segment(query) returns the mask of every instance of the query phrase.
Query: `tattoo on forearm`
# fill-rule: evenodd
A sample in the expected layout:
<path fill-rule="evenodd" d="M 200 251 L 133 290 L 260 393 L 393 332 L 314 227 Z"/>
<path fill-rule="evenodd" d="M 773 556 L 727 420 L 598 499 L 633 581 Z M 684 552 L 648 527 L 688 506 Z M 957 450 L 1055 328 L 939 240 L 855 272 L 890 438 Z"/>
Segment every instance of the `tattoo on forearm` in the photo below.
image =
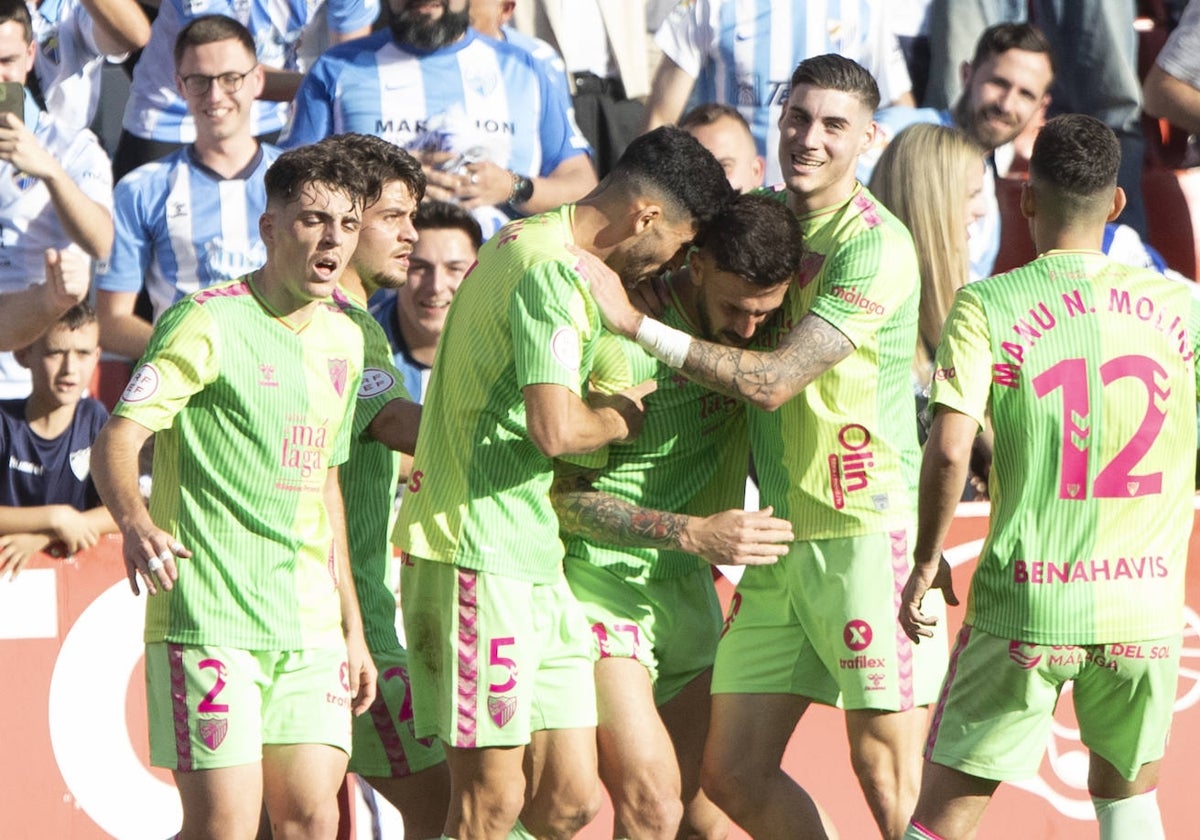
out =
<path fill-rule="evenodd" d="M 681 536 L 688 522 L 689 516 L 644 508 L 592 489 L 589 482 L 580 476 L 556 480 L 551 496 L 562 530 L 607 544 L 631 547 L 680 549 Z"/>
<path fill-rule="evenodd" d="M 768 352 L 730 347 L 700 340 L 693 341 L 682 370 L 689 377 L 716 391 L 767 407 L 776 406 L 800 391 L 815 378 L 851 353 L 854 347 L 844 334 L 820 317 L 809 315 L 783 337 L 776 349 Z"/>

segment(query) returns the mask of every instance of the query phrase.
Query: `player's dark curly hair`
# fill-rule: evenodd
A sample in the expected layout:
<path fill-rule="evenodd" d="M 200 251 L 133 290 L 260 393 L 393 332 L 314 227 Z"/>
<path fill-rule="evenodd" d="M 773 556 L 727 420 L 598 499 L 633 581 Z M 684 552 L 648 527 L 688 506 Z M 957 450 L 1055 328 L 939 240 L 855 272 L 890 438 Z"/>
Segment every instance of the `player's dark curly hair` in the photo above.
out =
<path fill-rule="evenodd" d="M 739 275 L 755 286 L 770 287 L 790 280 L 798 272 L 802 253 L 802 233 L 795 215 L 784 203 L 762 194 L 744 194 L 736 197 L 696 238 L 695 245 L 709 254 L 719 269 Z"/>
<path fill-rule="evenodd" d="M 621 184 L 632 193 L 652 194 L 662 199 L 673 215 L 695 221 L 701 228 L 711 221 L 735 195 L 721 166 L 709 151 L 687 132 L 674 126 L 663 126 L 640 136 L 632 141 L 605 180 L 605 184 Z"/>
<path fill-rule="evenodd" d="M 264 182 L 268 204 L 275 202 L 289 203 L 295 200 L 308 185 L 318 185 L 346 194 L 357 208 L 362 209 L 371 190 L 371 185 L 359 161 L 346 153 L 343 145 L 330 137 L 319 142 L 289 150 L 280 155 L 265 173 Z"/>
<path fill-rule="evenodd" d="M 426 185 L 426 177 L 418 161 L 408 152 L 396 145 L 377 136 L 354 133 L 346 133 L 329 137 L 328 141 L 340 147 L 346 155 L 358 165 L 366 185 L 364 202 L 367 207 L 377 201 L 385 186 L 390 182 L 399 181 L 404 183 L 416 202 L 420 202 L 424 196 Z"/>

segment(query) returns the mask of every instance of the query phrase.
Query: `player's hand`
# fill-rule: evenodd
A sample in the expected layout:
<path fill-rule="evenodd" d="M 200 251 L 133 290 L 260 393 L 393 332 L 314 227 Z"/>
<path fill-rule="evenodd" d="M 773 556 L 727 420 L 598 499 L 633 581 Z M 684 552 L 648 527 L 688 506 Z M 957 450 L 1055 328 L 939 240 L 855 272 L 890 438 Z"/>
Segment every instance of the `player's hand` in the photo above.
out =
<path fill-rule="evenodd" d="M 9 161 L 19 172 L 38 178 L 46 178 L 60 171 L 61 167 L 55 159 L 39 142 L 31 130 L 16 116 L 10 113 L 0 114 L 0 160 Z"/>
<path fill-rule="evenodd" d="M 921 604 L 926 593 L 930 588 L 941 588 L 947 605 L 958 605 L 958 599 L 954 592 L 950 567 L 944 556 L 940 556 L 938 563 L 919 563 L 915 565 L 903 590 L 898 619 L 906 635 L 915 643 L 919 643 L 921 637 L 930 638 L 933 634 L 932 628 L 936 626 L 938 619 L 933 616 L 927 616 L 921 612 Z"/>
<path fill-rule="evenodd" d="M 366 712 L 372 704 L 376 695 L 377 669 L 369 653 L 361 631 L 347 635 L 347 655 L 349 686 L 352 699 L 352 711 L 356 716 Z"/>
<path fill-rule="evenodd" d="M 50 507 L 50 524 L 55 538 L 63 543 L 67 554 L 73 554 L 90 548 L 96 544 L 100 535 L 85 515 L 69 505 L 55 505 Z"/>
<path fill-rule="evenodd" d="M 791 523 L 773 516 L 773 508 L 769 506 L 759 511 L 729 510 L 706 517 L 691 517 L 681 540 L 684 550 L 697 555 L 713 565 L 756 565 L 773 564 L 788 552 L 790 543 L 795 539 Z"/>
<path fill-rule="evenodd" d="M 578 258 L 575 270 L 588 285 L 592 296 L 595 300 L 604 324 L 610 331 L 631 339 L 635 337 L 643 315 L 632 305 L 619 276 L 597 256 L 573 244 L 568 244 L 568 250 Z"/>
<path fill-rule="evenodd" d="M 0 536 L 0 580 L 7 574 L 12 580 L 16 579 L 20 571 L 34 554 L 44 550 L 51 544 L 52 540 L 44 535 L 35 533 L 15 533 Z"/>
<path fill-rule="evenodd" d="M 189 558 L 193 553 L 170 534 L 152 526 L 141 532 L 134 529 L 123 530 L 123 552 L 128 578 L 134 595 L 140 594 L 139 575 L 150 596 L 172 588 L 178 577 L 176 558 Z"/>
<path fill-rule="evenodd" d="M 654 318 L 659 317 L 672 301 L 670 288 L 665 275 L 660 274 L 647 281 L 638 283 L 627 289 L 627 293 L 631 304 L 639 311 Z"/>
<path fill-rule="evenodd" d="M 615 412 L 619 425 L 614 431 L 611 437 L 612 442 L 625 442 L 632 441 L 640 434 L 644 420 L 644 399 L 657 389 L 657 381 L 650 379 L 632 387 L 612 394 L 606 394 L 594 391 L 589 394 L 588 400 L 590 407 L 594 410 L 610 409 Z"/>
<path fill-rule="evenodd" d="M 59 313 L 64 312 L 83 300 L 87 295 L 90 282 L 90 262 L 79 247 L 73 244 L 63 249 L 47 249 L 44 256 L 45 274 L 45 282 L 42 287 L 47 309 Z"/>

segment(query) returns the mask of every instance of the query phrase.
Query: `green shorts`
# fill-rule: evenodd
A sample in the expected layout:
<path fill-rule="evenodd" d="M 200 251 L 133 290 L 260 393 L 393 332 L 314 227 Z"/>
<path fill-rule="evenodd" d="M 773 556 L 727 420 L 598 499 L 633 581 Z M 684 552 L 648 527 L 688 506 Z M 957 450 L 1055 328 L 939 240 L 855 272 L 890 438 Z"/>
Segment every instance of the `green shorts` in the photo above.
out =
<path fill-rule="evenodd" d="M 1030 644 L 996 637 L 964 624 L 958 638 L 926 746 L 925 759 L 980 778 L 1007 782 L 1031 778 L 1037 773 L 1051 733 L 1054 709 L 1065 683 L 1072 682 L 1073 703 L 1083 745 L 1113 765 L 1126 779 L 1132 780 L 1142 765 L 1163 757 L 1176 695 L 1181 637 L 1131 643 L 1082 646 Z"/>
<path fill-rule="evenodd" d="M 712 666 L 722 621 L 720 607 L 711 571 L 706 565 L 683 577 L 659 579 L 632 579 L 579 559 L 567 557 L 564 563 L 566 579 L 590 623 L 595 640 L 594 656 L 633 658 L 646 667 L 654 687 L 656 705 L 662 705 L 674 697 L 689 683 Z"/>
<path fill-rule="evenodd" d="M 391 650 L 373 652 L 372 656 L 379 673 L 375 700 L 367 713 L 355 717 L 353 727 L 353 749 L 348 769 L 363 776 L 399 778 L 406 777 L 443 762 L 445 758 L 442 744 L 434 738 L 418 738 L 414 732 L 412 704 L 406 654 L 402 647 Z"/>
<path fill-rule="evenodd" d="M 182 771 L 213 769 L 260 762 L 263 744 L 328 744 L 349 754 L 351 746 L 351 698 L 348 684 L 346 650 L 252 651 L 230 647 L 159 642 L 146 645 L 146 681 L 151 765 Z"/>
<path fill-rule="evenodd" d="M 932 637 L 915 646 L 902 631 L 897 619 L 901 594 L 911 567 L 908 530 L 850 538 L 796 542 L 778 564 L 747 567 L 733 597 L 714 666 L 713 693 L 791 694 L 850 709 L 901 711 L 934 702 L 945 671 L 948 653 L 944 602 L 939 591 L 932 591 L 924 598 L 923 611 L 940 619 Z"/>
<path fill-rule="evenodd" d="M 532 731 L 596 726 L 596 712 L 591 637 L 585 617 L 564 579 L 542 585 L 409 556 L 401 569 L 401 588 L 416 736 L 436 736 L 456 749 L 527 745 Z"/>

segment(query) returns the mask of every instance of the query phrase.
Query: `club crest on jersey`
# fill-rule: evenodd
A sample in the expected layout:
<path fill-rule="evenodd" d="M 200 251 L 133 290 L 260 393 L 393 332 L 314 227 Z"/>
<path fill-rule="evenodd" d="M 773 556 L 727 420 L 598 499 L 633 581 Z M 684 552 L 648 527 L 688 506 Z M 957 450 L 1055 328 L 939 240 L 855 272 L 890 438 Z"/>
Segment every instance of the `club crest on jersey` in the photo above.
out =
<path fill-rule="evenodd" d="M 572 327 L 561 327 L 554 332 L 550 342 L 550 347 L 552 354 L 559 364 L 569 371 L 575 372 L 579 370 L 581 359 L 580 343 L 577 331 Z"/>
<path fill-rule="evenodd" d="M 138 368 L 132 376 L 123 393 L 121 399 L 127 403 L 135 403 L 143 401 L 151 397 L 157 392 L 160 382 L 160 376 L 153 364 L 147 363 Z"/>
<path fill-rule="evenodd" d="M 825 259 L 825 255 L 813 252 L 808 252 L 803 255 L 798 275 L 798 283 L 801 288 L 806 287 L 820 272 L 823 266 Z"/>
<path fill-rule="evenodd" d="M 200 719 L 199 724 L 199 733 L 202 740 L 209 749 L 214 751 L 218 749 L 224 741 L 228 731 L 228 720 L 224 718 L 217 719 Z"/>
<path fill-rule="evenodd" d="M 496 725 L 502 728 L 511 720 L 516 711 L 518 702 L 517 698 L 513 696 L 503 696 L 499 697 L 489 696 L 487 702 L 489 714 Z"/>
<path fill-rule="evenodd" d="M 335 391 L 340 398 L 344 393 L 348 375 L 348 363 L 346 359 L 328 359 L 327 362 L 330 379 Z"/>
<path fill-rule="evenodd" d="M 71 452 L 69 455 L 69 465 L 74 476 L 80 481 L 85 480 L 89 474 L 90 470 L 90 456 L 91 446 Z"/>
<path fill-rule="evenodd" d="M 377 368 L 365 368 L 363 374 L 360 387 L 357 395 L 359 399 L 368 399 L 383 393 L 392 388 L 396 380 L 390 373 L 385 370 Z"/>

